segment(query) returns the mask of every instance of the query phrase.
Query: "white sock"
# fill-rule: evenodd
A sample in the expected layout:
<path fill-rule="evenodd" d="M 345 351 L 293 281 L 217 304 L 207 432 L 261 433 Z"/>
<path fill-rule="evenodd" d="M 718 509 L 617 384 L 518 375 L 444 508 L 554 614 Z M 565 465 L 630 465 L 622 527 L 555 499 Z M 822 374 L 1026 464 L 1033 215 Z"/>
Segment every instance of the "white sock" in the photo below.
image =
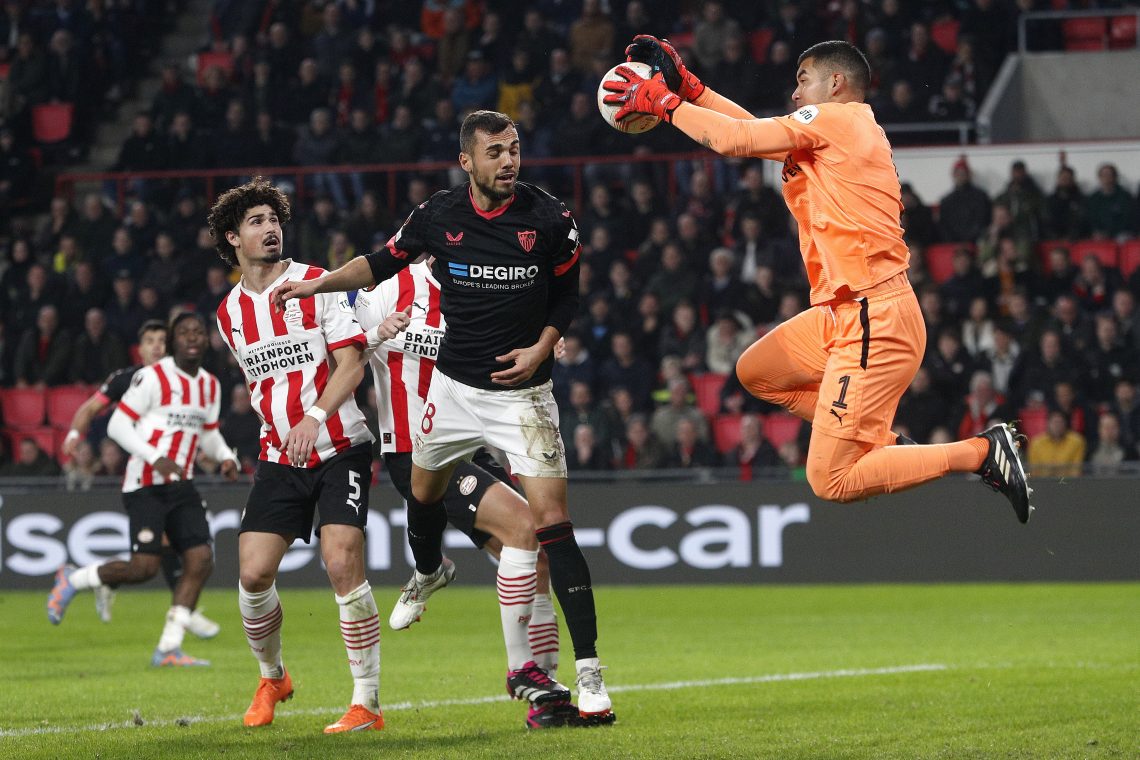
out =
<path fill-rule="evenodd" d="M 528 628 L 533 612 L 537 580 L 536 567 L 538 551 L 529 551 L 511 547 L 502 547 L 496 581 L 509 670 L 517 670 L 533 659 L 528 636 Z"/>
<path fill-rule="evenodd" d="M 281 630 L 283 615 L 275 584 L 265 591 L 254 593 L 247 592 L 239 583 L 239 605 L 248 642 L 251 650 L 259 663 L 262 677 L 277 679 L 284 678 L 284 669 L 281 654 Z"/>
<path fill-rule="evenodd" d="M 85 566 L 72 571 L 68 577 L 71 584 L 78 590 L 97 588 L 104 585 L 98 574 L 98 569 L 102 563 L 98 563 Z"/>
<path fill-rule="evenodd" d="M 557 672 L 559 652 L 559 628 L 553 602 L 550 593 L 537 593 L 534 600 L 533 613 L 528 631 L 530 646 L 536 664 L 554 678 Z"/>
<path fill-rule="evenodd" d="M 352 704 L 361 704 L 374 713 L 379 713 L 380 643 L 380 623 L 376 604 L 369 583 L 365 582 L 344 596 L 334 595 L 339 608 L 340 626 L 354 683 Z"/>
<path fill-rule="evenodd" d="M 186 627 L 189 625 L 191 610 L 185 606 L 174 605 L 167 612 L 165 625 L 157 648 L 164 653 L 181 647 Z"/>

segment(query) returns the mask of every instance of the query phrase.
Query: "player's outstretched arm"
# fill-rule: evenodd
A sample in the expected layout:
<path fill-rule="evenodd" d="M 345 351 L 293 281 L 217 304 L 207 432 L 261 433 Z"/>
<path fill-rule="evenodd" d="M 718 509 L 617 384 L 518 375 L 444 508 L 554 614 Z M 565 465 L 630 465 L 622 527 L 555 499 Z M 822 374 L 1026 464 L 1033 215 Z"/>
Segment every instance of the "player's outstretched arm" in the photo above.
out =
<path fill-rule="evenodd" d="M 308 298 L 318 293 L 345 292 L 374 284 L 371 268 L 362 256 L 350 261 L 336 270 L 310 280 L 298 281 L 288 281 L 277 287 L 271 295 L 271 302 L 282 310 L 288 300 Z"/>
<path fill-rule="evenodd" d="M 294 466 L 301 466 L 308 461 L 316 442 L 321 427 L 329 415 L 335 413 L 354 391 L 364 377 L 363 346 L 355 342 L 332 351 L 335 368 L 330 376 L 323 392 L 312 408 L 308 409 L 300 422 L 290 430 L 283 441 L 282 448 Z"/>
<path fill-rule="evenodd" d="M 71 422 L 69 431 L 62 444 L 61 449 L 63 455 L 69 458 L 73 456 L 79 440 L 85 437 L 90 427 L 91 422 L 105 410 L 110 405 L 107 399 L 100 393 L 95 393 L 85 401 L 77 410 Z"/>
<path fill-rule="evenodd" d="M 625 51 L 627 62 L 637 61 L 651 66 L 655 72 L 661 72 L 668 87 L 685 101 L 734 118 L 752 118 L 752 114 L 744 108 L 708 87 L 686 67 L 680 55 L 668 39 L 659 39 L 651 35 L 636 35 Z"/>

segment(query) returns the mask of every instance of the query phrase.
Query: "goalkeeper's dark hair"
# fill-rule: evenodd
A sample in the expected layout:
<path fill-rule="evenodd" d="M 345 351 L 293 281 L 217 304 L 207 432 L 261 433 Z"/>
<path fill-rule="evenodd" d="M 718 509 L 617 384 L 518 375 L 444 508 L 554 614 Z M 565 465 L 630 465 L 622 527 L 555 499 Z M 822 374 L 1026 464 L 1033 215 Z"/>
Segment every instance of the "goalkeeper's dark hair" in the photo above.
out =
<path fill-rule="evenodd" d="M 515 125 L 512 119 L 504 113 L 487 110 L 477 110 L 465 117 L 461 126 L 459 136 L 460 148 L 462 152 L 471 155 L 474 149 L 475 132 L 480 131 L 490 134 L 498 134 Z"/>
<path fill-rule="evenodd" d="M 140 341 L 148 333 L 156 331 L 167 332 L 167 326 L 163 321 L 156 319 L 147 319 L 140 327 L 137 333 L 137 336 Z"/>
<path fill-rule="evenodd" d="M 856 47 L 848 42 L 840 40 L 832 40 L 815 44 L 804 51 L 797 60 L 797 69 L 809 58 L 814 60 L 815 64 L 829 74 L 835 71 L 842 71 L 853 88 L 864 94 L 869 88 L 871 80 L 870 66 L 864 54 Z"/>
<path fill-rule="evenodd" d="M 221 259 L 232 267 L 237 265 L 235 250 L 226 238 L 226 232 L 237 232 L 246 212 L 250 209 L 260 205 L 269 205 L 283 226 L 291 219 L 291 208 L 288 199 L 283 192 L 264 178 L 257 176 L 247 183 L 229 190 L 222 194 L 212 206 L 208 215 L 208 225 L 217 250 Z"/>

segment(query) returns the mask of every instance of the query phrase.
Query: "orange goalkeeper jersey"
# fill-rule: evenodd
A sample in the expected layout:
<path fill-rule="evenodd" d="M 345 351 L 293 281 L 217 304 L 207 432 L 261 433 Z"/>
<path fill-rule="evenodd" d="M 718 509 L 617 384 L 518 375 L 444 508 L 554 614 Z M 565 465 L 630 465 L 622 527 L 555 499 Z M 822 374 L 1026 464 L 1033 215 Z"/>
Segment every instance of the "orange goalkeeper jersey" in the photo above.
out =
<path fill-rule="evenodd" d="M 782 155 L 769 152 L 772 145 L 788 146 L 782 173 L 784 198 L 799 227 L 800 247 L 811 289 L 810 300 L 813 305 L 850 298 L 908 269 L 909 256 L 899 219 L 902 210 L 900 185 L 888 140 L 867 104 L 854 102 L 801 107 L 792 114 L 774 119 L 732 119 L 705 109 L 681 105 L 672 123 L 705 145 L 728 155 L 744 155 L 778 159 Z"/>

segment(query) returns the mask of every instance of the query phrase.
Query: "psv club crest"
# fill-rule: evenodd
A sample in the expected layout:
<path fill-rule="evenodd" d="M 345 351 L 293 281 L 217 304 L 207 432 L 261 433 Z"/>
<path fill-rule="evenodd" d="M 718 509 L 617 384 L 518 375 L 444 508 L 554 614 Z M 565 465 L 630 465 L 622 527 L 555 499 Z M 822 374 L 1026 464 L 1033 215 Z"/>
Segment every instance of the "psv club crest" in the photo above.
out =
<path fill-rule="evenodd" d="M 525 231 L 519 231 L 517 234 L 519 242 L 525 252 L 531 252 L 536 240 L 536 230 L 527 230 Z"/>

